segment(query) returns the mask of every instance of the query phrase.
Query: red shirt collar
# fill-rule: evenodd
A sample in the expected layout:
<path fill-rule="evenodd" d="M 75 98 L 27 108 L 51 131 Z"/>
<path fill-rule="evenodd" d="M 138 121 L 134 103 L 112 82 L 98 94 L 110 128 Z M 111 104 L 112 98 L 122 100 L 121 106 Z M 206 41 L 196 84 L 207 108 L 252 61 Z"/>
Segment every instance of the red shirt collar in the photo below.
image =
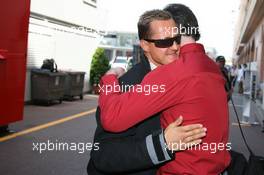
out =
<path fill-rule="evenodd" d="M 191 44 L 187 44 L 181 47 L 180 50 L 180 55 L 185 54 L 183 53 L 194 52 L 201 52 L 205 53 L 204 46 L 202 44 L 196 43 L 189 43 Z"/>

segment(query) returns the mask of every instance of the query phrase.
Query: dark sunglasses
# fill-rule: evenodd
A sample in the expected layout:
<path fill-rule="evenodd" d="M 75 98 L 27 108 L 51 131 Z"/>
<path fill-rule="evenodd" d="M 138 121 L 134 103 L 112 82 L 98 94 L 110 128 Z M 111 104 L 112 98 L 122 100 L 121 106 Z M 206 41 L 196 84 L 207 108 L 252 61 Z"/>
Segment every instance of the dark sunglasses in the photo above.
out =
<path fill-rule="evenodd" d="M 172 46 L 174 42 L 174 41 L 178 44 L 180 44 L 181 40 L 181 35 L 178 35 L 172 38 L 162 39 L 156 39 L 158 40 L 152 39 L 143 39 L 145 40 L 149 42 L 150 42 L 154 43 L 156 47 L 161 48 L 167 48 Z"/>

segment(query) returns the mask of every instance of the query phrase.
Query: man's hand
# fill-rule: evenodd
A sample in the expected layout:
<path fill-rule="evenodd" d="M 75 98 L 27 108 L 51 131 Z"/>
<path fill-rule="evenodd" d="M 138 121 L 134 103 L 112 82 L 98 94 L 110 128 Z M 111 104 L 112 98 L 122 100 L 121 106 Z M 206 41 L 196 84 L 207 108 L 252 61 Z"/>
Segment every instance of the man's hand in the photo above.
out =
<path fill-rule="evenodd" d="M 125 69 L 121 67 L 117 67 L 115 68 L 111 68 L 111 69 L 107 71 L 105 75 L 108 75 L 113 74 L 117 76 L 117 78 L 121 77 L 125 72 Z"/>
<path fill-rule="evenodd" d="M 183 120 L 182 116 L 180 116 L 176 121 L 172 123 L 165 129 L 164 134 L 165 139 L 169 150 L 175 151 L 179 151 L 184 150 L 188 148 L 201 143 L 202 141 L 201 137 L 202 138 L 206 136 L 206 128 L 205 128 L 200 124 L 193 124 L 184 126 L 180 126 Z"/>

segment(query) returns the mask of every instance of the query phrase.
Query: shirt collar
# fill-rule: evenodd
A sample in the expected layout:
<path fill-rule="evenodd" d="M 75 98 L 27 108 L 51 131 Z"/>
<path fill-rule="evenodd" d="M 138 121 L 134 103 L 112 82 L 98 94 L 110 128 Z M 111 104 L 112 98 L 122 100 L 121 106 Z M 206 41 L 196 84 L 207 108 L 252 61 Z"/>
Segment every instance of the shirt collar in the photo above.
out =
<path fill-rule="evenodd" d="M 151 70 L 153 70 L 157 68 L 157 66 L 153 63 L 150 61 L 149 60 Z"/>
<path fill-rule="evenodd" d="M 189 43 L 191 44 L 187 44 L 181 47 L 180 50 L 180 55 L 185 54 L 183 53 L 194 52 L 201 52 L 205 53 L 204 46 L 202 44 L 198 43 Z"/>

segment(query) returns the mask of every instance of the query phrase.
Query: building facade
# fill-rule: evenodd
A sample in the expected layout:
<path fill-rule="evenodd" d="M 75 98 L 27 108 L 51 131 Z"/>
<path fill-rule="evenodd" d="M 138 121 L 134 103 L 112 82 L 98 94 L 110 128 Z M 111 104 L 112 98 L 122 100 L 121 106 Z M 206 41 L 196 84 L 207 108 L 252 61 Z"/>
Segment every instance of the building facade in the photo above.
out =
<path fill-rule="evenodd" d="M 87 91 L 89 87 L 89 75 L 92 56 L 100 41 L 105 32 L 101 30 L 103 22 L 102 21 L 104 13 L 97 9 L 97 0 L 66 0 L 68 1 L 60 0 L 31 0 L 30 16 L 28 40 L 27 71 L 26 89 L 25 96 L 25 101 L 29 101 L 31 99 L 30 94 L 31 91 L 30 86 L 30 73 L 31 69 L 40 68 L 44 59 L 49 59 L 53 58 L 56 62 L 58 66 L 58 70 L 73 71 L 81 71 L 86 72 L 84 87 L 84 91 Z"/>
<path fill-rule="evenodd" d="M 114 60 L 117 56 L 121 56 L 132 57 L 133 55 L 133 45 L 137 43 L 138 43 L 138 37 L 136 33 L 117 32 L 108 32 L 107 35 L 105 35 L 101 41 L 99 46 L 100 48 L 104 48 L 107 58 L 108 56 L 109 61 Z"/>
<path fill-rule="evenodd" d="M 236 28 L 234 46 L 235 44 L 234 51 L 233 60 L 233 64 L 239 65 L 240 64 L 246 64 L 248 68 L 248 72 L 250 77 L 250 83 L 249 90 L 251 93 L 251 99 L 256 102 L 257 107 L 263 111 L 264 107 L 264 103 L 263 99 L 264 95 L 263 90 L 264 92 L 264 43 L 263 45 L 264 39 L 264 0 L 241 0 L 239 16 L 238 22 Z"/>

